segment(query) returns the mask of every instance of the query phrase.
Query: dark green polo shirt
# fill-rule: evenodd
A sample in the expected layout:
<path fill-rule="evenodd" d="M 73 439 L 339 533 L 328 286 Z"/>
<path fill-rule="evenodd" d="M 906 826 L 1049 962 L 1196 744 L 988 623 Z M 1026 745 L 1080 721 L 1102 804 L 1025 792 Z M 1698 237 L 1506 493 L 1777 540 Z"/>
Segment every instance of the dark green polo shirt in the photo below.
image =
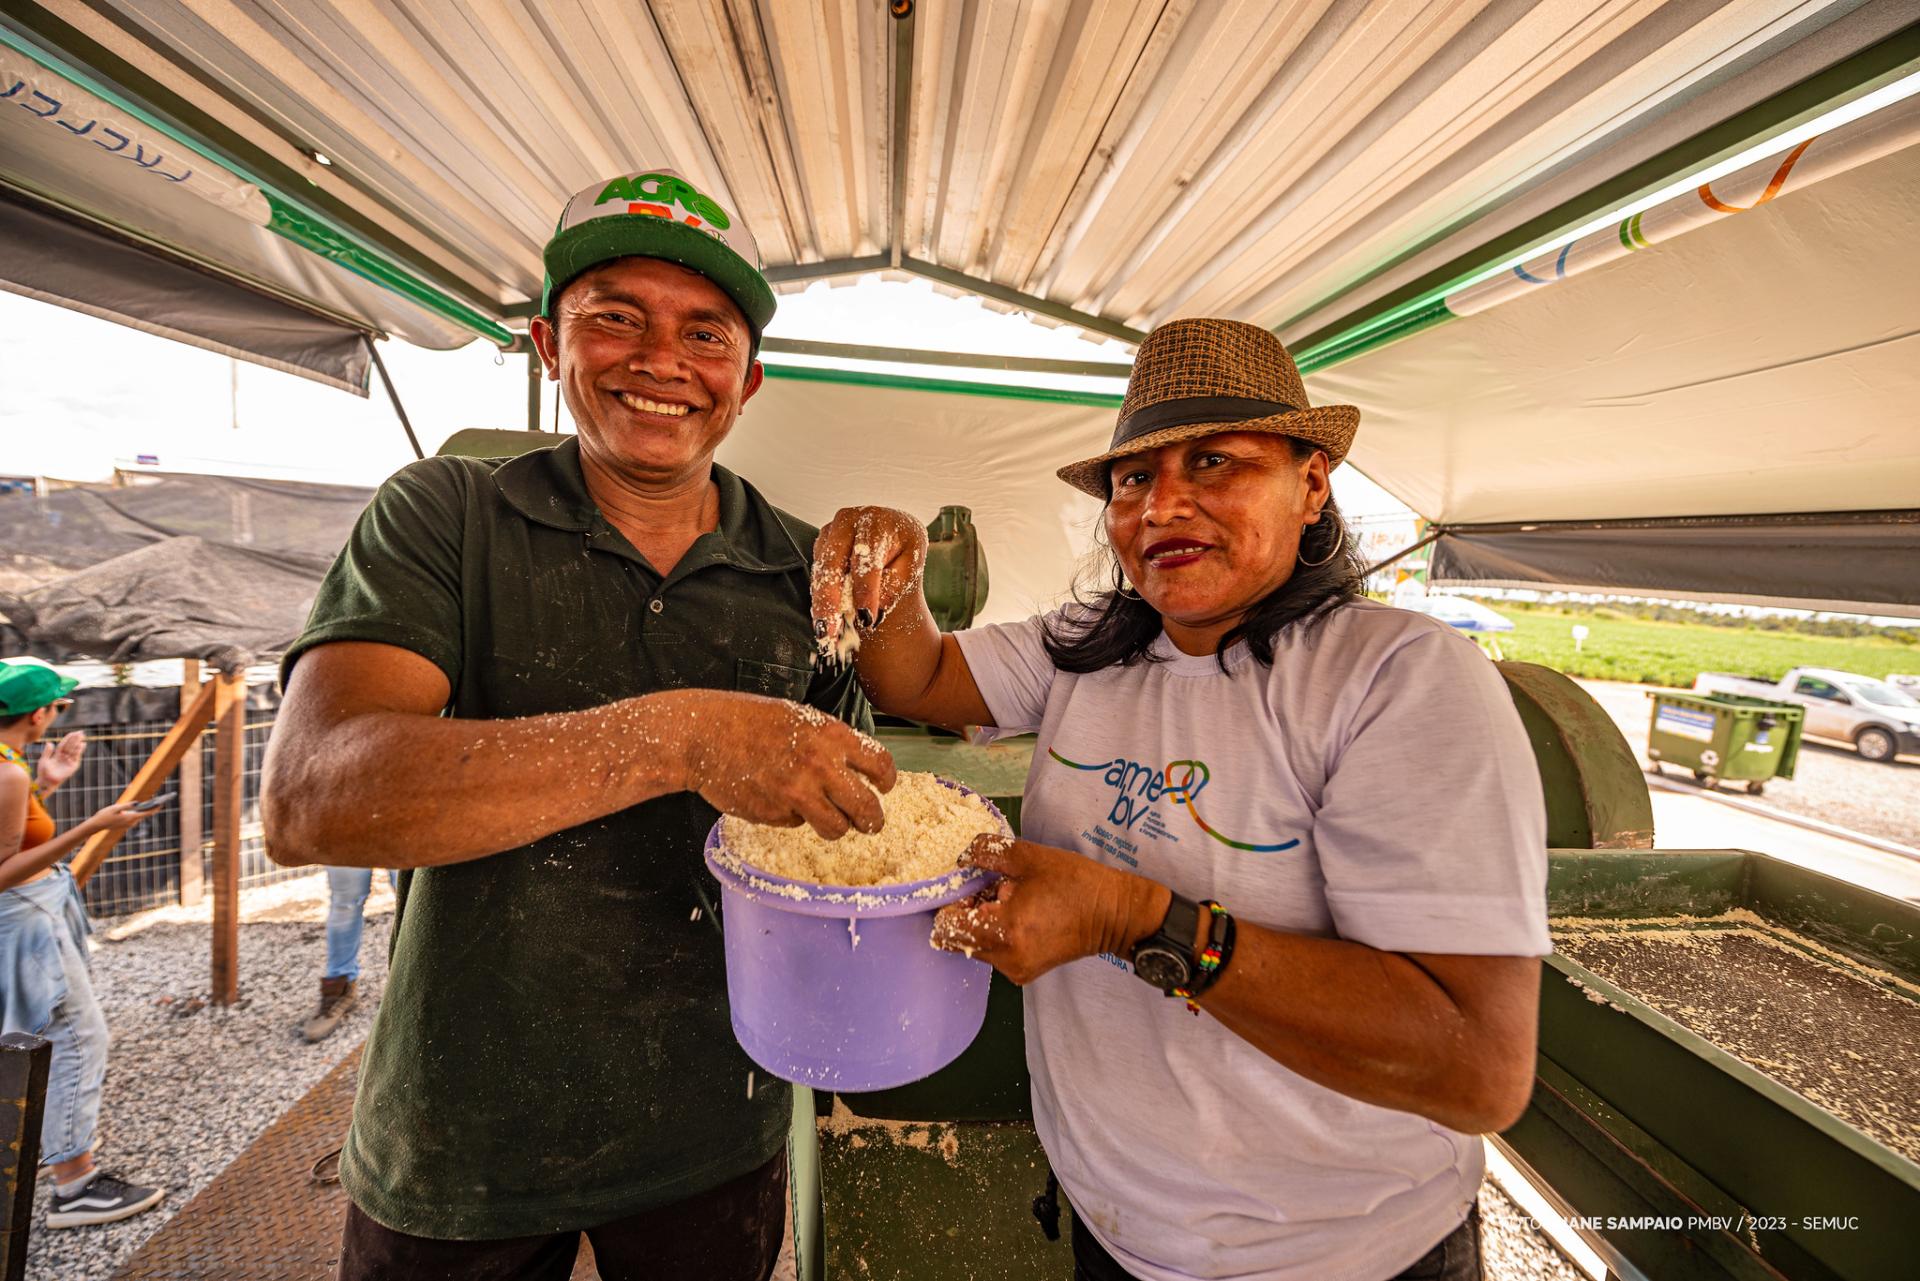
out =
<path fill-rule="evenodd" d="M 764 1163 L 784 1142 L 792 1106 L 788 1087 L 754 1068 L 731 1035 L 720 934 L 707 905 L 717 896 L 700 851 L 717 812 L 694 794 L 679 792 L 490 857 L 410 874 L 393 934 L 391 971 L 365 1055 L 340 1177 L 355 1202 L 376 1220 L 412 1235 L 485 1240 L 590 1226 L 702 1192 Z M 452 685 L 451 717 L 500 718 L 584 709 L 651 692 L 696 686 L 792 698 L 869 729 L 872 717 L 849 671 L 815 670 L 807 582 L 814 529 L 770 506 L 750 485 L 716 465 L 720 528 L 699 538 L 665 580 L 600 513 L 585 490 L 575 439 L 508 461 L 435 457 L 406 467 L 380 489 L 321 587 L 307 630 L 284 660 L 283 678 L 309 647 L 349 639 L 402 646 L 436 663 Z M 526 804 L 538 807 L 545 762 L 522 761 Z"/>

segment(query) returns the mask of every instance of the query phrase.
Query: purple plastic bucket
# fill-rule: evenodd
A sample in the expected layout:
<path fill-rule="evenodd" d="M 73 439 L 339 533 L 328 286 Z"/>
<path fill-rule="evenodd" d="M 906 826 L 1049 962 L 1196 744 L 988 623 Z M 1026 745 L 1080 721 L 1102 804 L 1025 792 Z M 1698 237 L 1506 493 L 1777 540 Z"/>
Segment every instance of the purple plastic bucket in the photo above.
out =
<path fill-rule="evenodd" d="M 989 872 L 959 872 L 918 882 L 878 887 L 825 886 L 766 874 L 725 853 L 722 820 L 712 828 L 705 846 L 706 864 L 721 884 L 724 945 L 733 1031 L 750 1058 L 779 1079 L 832 1090 L 861 1091 L 888 1088 L 919 1080 L 951 1062 L 971 1043 L 984 1021 L 991 970 L 985 963 L 929 946 L 933 916 L 940 907 L 976 892 L 993 877 Z M 996 806 L 975 792 L 943 779 L 942 783 L 979 798 L 1010 833 Z"/>

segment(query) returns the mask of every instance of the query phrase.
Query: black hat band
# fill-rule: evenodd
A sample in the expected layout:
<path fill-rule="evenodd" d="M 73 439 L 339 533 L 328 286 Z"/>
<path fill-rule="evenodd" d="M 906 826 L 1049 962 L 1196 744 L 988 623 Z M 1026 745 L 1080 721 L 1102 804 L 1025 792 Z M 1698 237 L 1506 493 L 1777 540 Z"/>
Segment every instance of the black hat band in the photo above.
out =
<path fill-rule="evenodd" d="M 1252 398 L 1225 396 L 1201 396 L 1170 399 L 1146 406 L 1129 415 L 1118 424 L 1109 450 L 1117 449 L 1142 436 L 1168 428 L 1204 423 L 1230 422 L 1257 419 L 1298 412 L 1298 408 L 1284 402 Z"/>

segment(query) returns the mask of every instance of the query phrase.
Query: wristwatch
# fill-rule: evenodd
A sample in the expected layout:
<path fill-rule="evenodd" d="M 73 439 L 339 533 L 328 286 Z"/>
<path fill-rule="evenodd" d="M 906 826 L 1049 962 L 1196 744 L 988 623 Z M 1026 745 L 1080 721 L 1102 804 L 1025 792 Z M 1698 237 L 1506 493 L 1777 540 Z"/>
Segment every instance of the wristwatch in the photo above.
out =
<path fill-rule="evenodd" d="M 1194 901 L 1173 894 L 1166 915 L 1156 932 L 1136 945 L 1133 957 L 1133 971 L 1139 978 L 1170 997 L 1178 989 L 1188 988 L 1198 971 L 1198 960 L 1194 949 L 1201 909 Z"/>

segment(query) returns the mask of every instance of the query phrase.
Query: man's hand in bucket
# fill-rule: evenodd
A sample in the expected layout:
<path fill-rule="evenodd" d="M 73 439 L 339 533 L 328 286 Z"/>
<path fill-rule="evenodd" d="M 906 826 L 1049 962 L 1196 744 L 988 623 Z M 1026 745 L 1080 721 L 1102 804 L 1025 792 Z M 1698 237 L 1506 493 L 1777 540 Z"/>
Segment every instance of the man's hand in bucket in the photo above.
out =
<path fill-rule="evenodd" d="M 891 790 L 897 776 L 892 758 L 875 740 L 813 708 L 783 700 L 734 692 L 701 691 L 685 745 L 685 784 L 721 812 L 766 825 L 792 827 L 807 823 L 824 839 L 837 840 L 851 828 L 871 834 L 880 830 L 885 817 L 877 793 Z"/>

